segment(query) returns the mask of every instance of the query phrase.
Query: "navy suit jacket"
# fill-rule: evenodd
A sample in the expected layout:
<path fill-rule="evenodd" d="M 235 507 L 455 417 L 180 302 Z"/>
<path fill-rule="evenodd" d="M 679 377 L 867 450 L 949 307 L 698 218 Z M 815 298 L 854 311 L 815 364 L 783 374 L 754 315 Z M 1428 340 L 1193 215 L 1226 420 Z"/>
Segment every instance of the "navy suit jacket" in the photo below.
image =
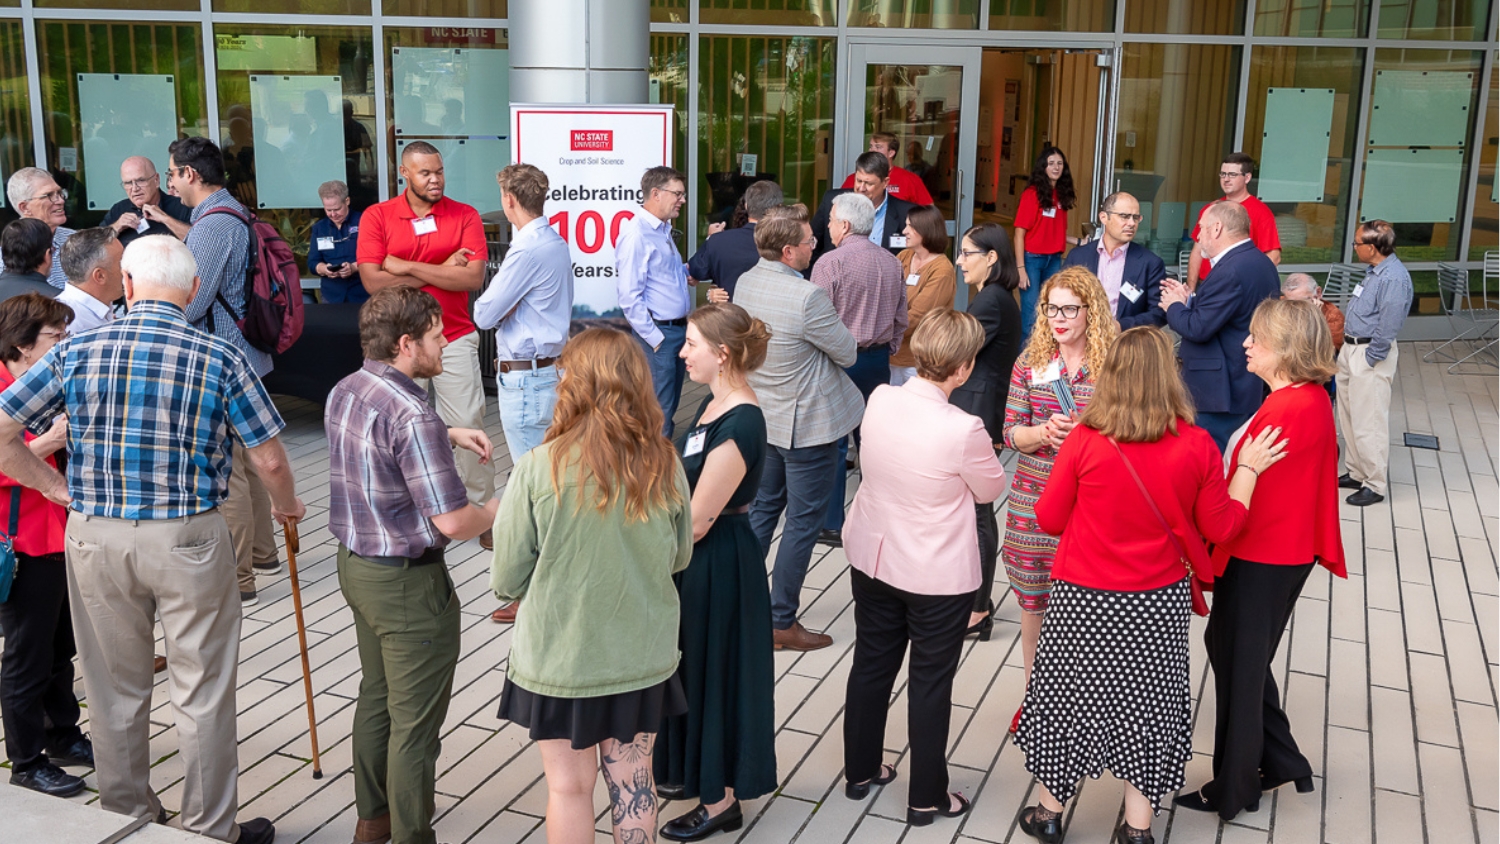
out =
<path fill-rule="evenodd" d="M 1131 284 L 1143 293 L 1133 302 L 1123 294 L 1119 296 L 1115 314 L 1122 330 L 1144 325 L 1162 326 L 1166 324 L 1165 315 L 1159 307 L 1161 296 L 1161 282 L 1165 276 L 1165 266 L 1161 258 L 1140 244 L 1132 242 L 1127 245 L 1122 284 Z M 1098 241 L 1090 241 L 1073 248 L 1063 262 L 1063 267 L 1082 266 L 1097 275 L 1099 262 Z"/>
<path fill-rule="evenodd" d="M 1248 335 L 1251 316 L 1261 302 L 1280 295 L 1280 278 L 1275 264 L 1248 241 L 1232 249 L 1213 268 L 1212 274 L 1204 280 L 1186 305 L 1174 304 L 1166 311 L 1167 324 L 1182 337 L 1178 353 L 1183 365 L 1183 376 L 1199 412 L 1251 415 L 1259 408 L 1264 396 L 1263 382 L 1248 371 L 1243 343 Z"/>
<path fill-rule="evenodd" d="M 749 223 L 739 228 L 725 230 L 706 239 L 688 262 L 688 272 L 695 280 L 710 281 L 727 292 L 732 299 L 736 283 L 741 275 L 759 262 L 760 256 L 754 241 L 755 223 Z"/>
<path fill-rule="evenodd" d="M 812 267 L 822 255 L 835 248 L 828 234 L 828 227 L 833 200 L 837 195 L 854 192 L 850 189 L 834 189 L 826 192 L 811 222 L 813 233 L 817 240 L 812 259 L 806 274 L 810 279 Z M 916 206 L 912 203 L 887 193 L 884 227 L 880 244 L 894 255 L 898 255 L 905 247 L 891 245 L 891 236 L 901 236 L 906 225 L 908 212 Z"/>

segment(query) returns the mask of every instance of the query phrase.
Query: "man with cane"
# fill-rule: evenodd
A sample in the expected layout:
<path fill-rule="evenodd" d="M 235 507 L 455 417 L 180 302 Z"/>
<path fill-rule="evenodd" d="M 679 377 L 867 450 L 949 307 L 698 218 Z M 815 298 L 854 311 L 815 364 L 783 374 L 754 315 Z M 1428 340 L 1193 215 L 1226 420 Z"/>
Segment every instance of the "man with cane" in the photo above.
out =
<path fill-rule="evenodd" d="M 87 694 L 102 808 L 132 817 L 158 819 L 165 816 L 150 783 L 149 722 L 155 618 L 161 619 L 169 662 L 168 675 L 181 751 L 188 775 L 183 781 L 180 825 L 189 832 L 240 844 L 270 844 L 276 831 L 264 817 L 237 824 L 236 689 L 241 619 L 230 533 L 220 509 L 228 494 L 228 476 L 248 460 L 265 483 L 277 521 L 299 520 L 306 510 L 295 494 L 292 470 L 276 434 L 285 426 L 243 353 L 227 341 L 191 327 L 184 310 L 200 286 L 192 253 L 176 238 L 146 236 L 127 246 L 121 264 L 129 315 L 95 330 L 60 342 L 0 396 L 0 471 L 70 509 L 66 531 L 68 587 L 81 670 Z M 69 416 L 69 466 L 66 480 L 29 451 L 21 434 L 62 412 Z"/>
<path fill-rule="evenodd" d="M 443 555 L 448 541 L 472 539 L 492 527 L 500 499 L 492 498 L 483 508 L 470 503 L 454 459 L 454 448 L 470 450 L 488 465 L 492 445 L 482 430 L 447 428 L 417 382 L 443 373 L 443 310 L 434 296 L 409 286 L 379 289 L 360 309 L 360 336 L 365 359 L 362 369 L 342 380 L 329 395 L 325 415 L 330 465 L 329 525 L 339 543 L 337 567 L 340 587 L 353 612 L 362 676 L 353 724 L 352 749 L 357 815 L 354 844 L 434 844 L 435 764 L 460 647 L 460 604 Z"/>

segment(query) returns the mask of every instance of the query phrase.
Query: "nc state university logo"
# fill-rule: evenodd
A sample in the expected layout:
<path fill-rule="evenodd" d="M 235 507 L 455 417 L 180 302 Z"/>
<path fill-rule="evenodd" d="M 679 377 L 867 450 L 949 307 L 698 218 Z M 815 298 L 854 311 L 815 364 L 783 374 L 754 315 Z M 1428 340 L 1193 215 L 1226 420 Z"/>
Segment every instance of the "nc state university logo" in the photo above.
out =
<path fill-rule="evenodd" d="M 570 147 L 571 151 L 613 151 L 613 130 L 571 130 Z"/>

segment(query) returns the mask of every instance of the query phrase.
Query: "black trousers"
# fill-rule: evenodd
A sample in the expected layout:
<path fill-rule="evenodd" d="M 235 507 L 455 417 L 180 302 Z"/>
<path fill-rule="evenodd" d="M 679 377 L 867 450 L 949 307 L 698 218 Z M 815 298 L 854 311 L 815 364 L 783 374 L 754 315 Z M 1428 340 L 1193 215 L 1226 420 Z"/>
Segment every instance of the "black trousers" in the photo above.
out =
<path fill-rule="evenodd" d="M 1269 565 L 1231 558 L 1223 576 L 1215 580 L 1214 600 L 1205 635 L 1208 658 L 1213 669 L 1216 697 L 1216 712 L 1212 782 L 1204 786 L 1204 795 L 1218 807 L 1221 817 L 1228 821 L 1260 798 L 1260 773 L 1277 780 L 1291 780 L 1312 774 L 1312 768 L 1294 740 L 1270 666 L 1301 591 L 1314 565 Z"/>
<path fill-rule="evenodd" d="M 78 727 L 80 708 L 73 691 L 75 646 L 67 596 L 66 568 L 61 554 L 35 557 L 18 554 L 18 571 L 8 600 L 0 606 L 0 626 L 5 633 L 3 653 L 0 657 L 0 715 L 3 719 L 6 753 L 15 771 L 24 771 L 44 763 L 47 747 L 65 747 L 83 736 Z"/>
<path fill-rule="evenodd" d="M 960 657 L 973 595 L 920 595 L 900 590 L 851 568 L 851 583 L 855 606 L 856 637 L 854 655 L 846 689 L 846 709 L 844 717 L 845 777 L 850 782 L 863 782 L 880 775 L 887 715 L 893 686 L 910 641 L 911 653 L 908 675 L 908 730 L 911 749 L 908 806 L 920 808 L 947 807 L 948 779 L 946 756 L 950 724 L 952 687 Z"/>
<path fill-rule="evenodd" d="M 981 584 L 974 598 L 972 612 L 992 612 L 994 608 L 992 594 L 999 550 L 999 531 L 993 503 L 976 503 L 975 508 L 981 572 Z"/>

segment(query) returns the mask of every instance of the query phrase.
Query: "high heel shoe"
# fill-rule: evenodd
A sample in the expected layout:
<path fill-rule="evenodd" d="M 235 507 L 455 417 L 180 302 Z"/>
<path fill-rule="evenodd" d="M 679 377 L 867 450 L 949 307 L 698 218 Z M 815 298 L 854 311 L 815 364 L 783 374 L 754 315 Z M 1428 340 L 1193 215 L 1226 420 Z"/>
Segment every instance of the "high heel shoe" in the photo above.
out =
<path fill-rule="evenodd" d="M 916 809 L 908 806 L 906 821 L 909 826 L 929 826 L 937 816 L 948 817 L 957 817 L 968 812 L 972 804 L 962 794 L 951 793 L 948 805 L 940 808 L 926 809 Z M 952 805 L 953 800 L 959 801 L 956 810 Z"/>
<path fill-rule="evenodd" d="M 1260 786 L 1262 791 L 1269 791 L 1274 790 L 1288 783 L 1293 781 L 1297 793 L 1312 793 L 1315 789 L 1315 785 L 1311 775 L 1300 777 L 1293 780 L 1277 780 L 1269 779 L 1262 773 L 1260 779 Z"/>
<path fill-rule="evenodd" d="M 896 778 L 897 771 L 894 765 L 882 764 L 878 775 L 870 780 L 860 783 L 846 782 L 845 793 L 847 798 L 853 800 L 863 800 L 868 796 L 871 786 L 888 784 Z"/>
<path fill-rule="evenodd" d="M 1203 793 L 1203 787 L 1199 789 L 1192 792 L 1181 792 L 1173 797 L 1173 804 L 1181 808 L 1204 812 L 1220 812 L 1217 804 L 1206 797 Z M 1257 812 L 1261 803 L 1258 798 L 1244 807 L 1244 811 L 1251 812 Z"/>
<path fill-rule="evenodd" d="M 986 614 L 983 620 L 968 627 L 964 636 L 978 635 L 980 641 L 990 641 L 994 625 L 994 616 L 995 608 L 993 602 L 989 600 L 984 611 Z"/>

